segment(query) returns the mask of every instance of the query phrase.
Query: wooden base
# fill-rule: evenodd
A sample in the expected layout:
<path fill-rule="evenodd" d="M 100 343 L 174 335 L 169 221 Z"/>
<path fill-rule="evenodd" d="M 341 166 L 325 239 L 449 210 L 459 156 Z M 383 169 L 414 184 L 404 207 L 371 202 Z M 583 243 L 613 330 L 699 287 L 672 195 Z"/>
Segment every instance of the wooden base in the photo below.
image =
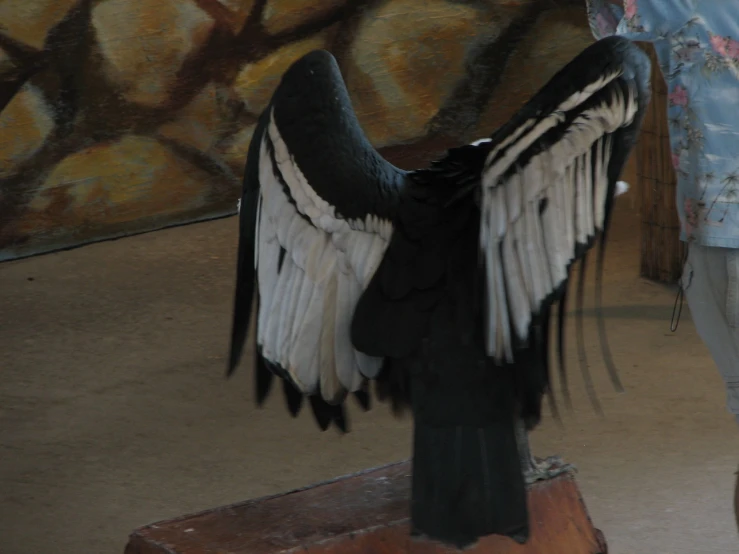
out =
<path fill-rule="evenodd" d="M 410 537 L 408 515 L 410 492 L 410 463 L 406 461 L 370 470 L 283 494 L 244 502 L 146 526 L 132 533 L 124 554 L 270 554 L 291 552 L 343 554 L 439 554 L 456 552 L 437 543 Z M 473 548 L 466 551 L 470 554 L 606 554 L 607 549 L 601 533 L 593 527 L 573 477 L 566 474 L 553 479 L 532 484 L 529 492 L 532 533 L 527 545 L 520 545 L 505 537 L 494 536 L 483 539 Z"/>

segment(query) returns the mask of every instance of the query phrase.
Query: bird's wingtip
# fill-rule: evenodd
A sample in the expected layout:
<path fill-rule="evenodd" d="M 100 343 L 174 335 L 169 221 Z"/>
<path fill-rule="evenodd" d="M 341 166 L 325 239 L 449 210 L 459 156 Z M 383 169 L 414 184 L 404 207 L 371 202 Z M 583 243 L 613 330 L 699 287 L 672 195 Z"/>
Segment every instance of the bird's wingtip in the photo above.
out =
<path fill-rule="evenodd" d="M 240 356 L 236 353 L 232 352 L 229 357 L 229 360 L 227 365 L 225 374 L 226 378 L 232 377 L 235 372 L 238 365 Z"/>

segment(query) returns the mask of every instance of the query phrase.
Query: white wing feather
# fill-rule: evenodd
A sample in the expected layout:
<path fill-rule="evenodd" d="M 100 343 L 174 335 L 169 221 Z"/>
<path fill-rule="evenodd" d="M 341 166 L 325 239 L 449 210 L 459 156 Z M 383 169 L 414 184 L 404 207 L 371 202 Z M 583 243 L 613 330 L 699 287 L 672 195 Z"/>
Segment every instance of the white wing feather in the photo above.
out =
<path fill-rule="evenodd" d="M 352 392 L 360 389 L 366 378 L 377 377 L 383 359 L 370 357 L 355 350 L 350 340 L 350 327 L 354 309 L 382 259 L 392 234 L 392 223 L 370 215 L 363 221 L 348 221 L 337 216 L 336 209 L 315 193 L 290 153 L 272 116 L 261 146 L 259 162 L 260 193 L 257 226 L 256 264 L 260 299 L 257 340 L 265 358 L 281 366 L 304 393 L 320 392 L 327 401 L 335 400 L 346 390 Z"/>
<path fill-rule="evenodd" d="M 537 313 L 546 297 L 558 289 L 567 277 L 567 267 L 574 259 L 576 242 L 585 243 L 604 225 L 606 192 L 609 186 L 607 172 L 610 157 L 611 133 L 632 123 L 638 111 L 636 89 L 631 87 L 626 95 L 616 86 L 612 98 L 583 111 L 572 121 L 564 135 L 549 148 L 535 155 L 522 167 L 517 165 L 520 156 L 545 133 L 564 120 L 566 112 L 578 106 L 619 76 L 620 72 L 612 72 L 573 95 L 541 120 L 530 119 L 492 148 L 487 157 L 482 177 L 480 246 L 483 250 L 487 279 L 488 308 L 487 319 L 487 353 L 498 361 L 513 361 L 513 330 L 518 339 L 526 341 L 533 315 Z M 619 181 L 616 193 L 621 194 L 629 186 Z M 543 201 L 547 203 L 547 209 L 540 210 Z"/>

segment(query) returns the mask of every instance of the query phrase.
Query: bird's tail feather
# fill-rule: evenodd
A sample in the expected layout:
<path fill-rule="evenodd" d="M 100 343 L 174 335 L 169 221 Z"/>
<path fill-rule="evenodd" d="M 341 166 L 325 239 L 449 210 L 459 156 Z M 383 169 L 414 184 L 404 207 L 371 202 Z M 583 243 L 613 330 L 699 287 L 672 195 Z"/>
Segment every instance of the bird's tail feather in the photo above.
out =
<path fill-rule="evenodd" d="M 472 544 L 480 537 L 490 534 L 508 535 L 521 543 L 527 539 L 529 530 L 525 486 L 512 422 L 495 423 L 484 427 L 462 426 L 436 426 L 415 420 L 411 520 L 414 534 L 462 548 Z"/>

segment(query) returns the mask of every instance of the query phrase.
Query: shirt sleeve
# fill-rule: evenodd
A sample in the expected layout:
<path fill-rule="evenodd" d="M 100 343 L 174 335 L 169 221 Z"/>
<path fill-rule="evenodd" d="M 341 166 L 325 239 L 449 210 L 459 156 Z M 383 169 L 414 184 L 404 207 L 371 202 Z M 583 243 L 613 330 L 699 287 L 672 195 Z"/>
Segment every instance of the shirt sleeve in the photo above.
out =
<path fill-rule="evenodd" d="M 612 35 L 619 35 L 632 40 L 654 42 L 678 31 L 695 16 L 695 0 L 623 0 L 623 6 L 619 7 L 604 0 L 586 0 L 587 13 L 591 30 L 597 40 Z"/>

